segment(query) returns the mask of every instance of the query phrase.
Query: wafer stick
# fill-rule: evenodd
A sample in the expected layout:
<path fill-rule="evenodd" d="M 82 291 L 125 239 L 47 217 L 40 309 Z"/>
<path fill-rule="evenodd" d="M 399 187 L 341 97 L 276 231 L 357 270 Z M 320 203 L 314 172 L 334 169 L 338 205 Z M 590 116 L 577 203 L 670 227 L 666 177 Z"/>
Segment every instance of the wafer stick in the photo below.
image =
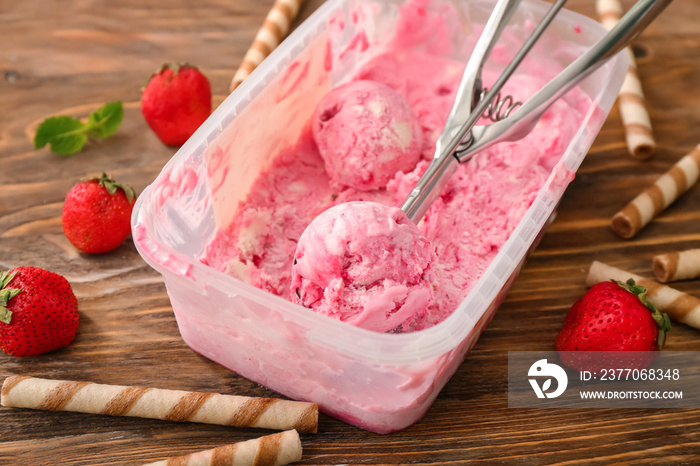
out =
<path fill-rule="evenodd" d="M 300 460 L 302 456 L 302 445 L 298 434 L 294 429 L 245 441 L 187 455 L 168 458 L 164 460 L 151 463 L 143 466 L 214 466 L 218 465 L 241 466 L 277 466 L 289 464 Z"/>
<path fill-rule="evenodd" d="M 653 259 L 653 270 L 658 280 L 662 282 L 667 282 L 695 278 L 700 276 L 700 249 L 692 249 L 688 250 L 657 255 Z"/>
<path fill-rule="evenodd" d="M 301 432 L 317 432 L 318 408 L 316 404 L 269 398 L 248 397 L 199 392 L 192 392 L 141 387 L 98 384 L 86 382 L 40 379 L 27 376 L 10 376 L 3 382 L 0 401 L 3 406 L 58 411 L 66 411 L 178 421 L 185 421 L 241 427 L 252 427 L 282 430 L 295 429 Z"/>
<path fill-rule="evenodd" d="M 618 98 L 621 117 L 625 130 L 628 149 L 632 156 L 639 159 L 646 159 L 652 156 L 656 147 L 652 131 L 651 122 L 645 106 L 645 100 L 634 54 L 630 47 L 625 47 L 629 57 L 629 65 L 627 74 L 620 91 Z M 617 24 L 624 13 L 619 0 L 596 0 L 596 9 L 602 24 L 609 30 Z"/>
<path fill-rule="evenodd" d="M 591 266 L 585 283 L 590 286 L 600 282 L 611 280 L 626 281 L 631 278 L 639 285 L 646 288 L 649 301 L 661 311 L 666 312 L 670 318 L 700 330 L 700 299 L 651 280 L 594 260 Z"/>
<path fill-rule="evenodd" d="M 268 13 L 262 26 L 258 31 L 252 44 L 246 53 L 242 62 L 238 69 L 235 73 L 230 85 L 230 92 L 233 92 L 272 51 L 276 48 L 286 35 L 292 23 L 296 17 L 304 0 L 276 0 Z"/>
<path fill-rule="evenodd" d="M 688 190 L 697 182 L 700 171 L 700 144 L 687 155 L 682 158 L 667 172 L 660 177 L 648 188 L 631 201 L 628 205 L 614 215 L 612 222 L 612 228 L 620 236 L 628 239 L 633 237 L 656 216 L 664 210 L 682 194 Z"/>

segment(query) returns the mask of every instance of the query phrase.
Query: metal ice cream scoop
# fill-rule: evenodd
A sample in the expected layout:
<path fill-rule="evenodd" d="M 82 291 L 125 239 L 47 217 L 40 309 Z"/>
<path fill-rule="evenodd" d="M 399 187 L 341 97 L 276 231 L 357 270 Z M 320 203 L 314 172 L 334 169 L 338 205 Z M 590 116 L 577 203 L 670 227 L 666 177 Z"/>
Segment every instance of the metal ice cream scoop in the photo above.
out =
<path fill-rule="evenodd" d="M 509 96 L 504 99 L 497 98 L 503 86 L 563 6 L 566 0 L 557 0 L 490 89 L 484 89 L 481 78 L 482 69 L 496 41 L 521 0 L 499 0 L 492 13 L 466 67 L 446 124 L 436 143 L 434 158 L 401 207 L 413 223 L 418 223 L 441 191 L 459 163 L 467 162 L 479 151 L 499 142 L 520 139 L 530 132 L 548 107 L 625 46 L 655 18 L 671 0 L 640 0 L 621 20 L 618 25 L 523 104 L 515 103 Z M 292 284 L 292 299 L 304 306 L 298 287 Z M 477 126 L 477 122 L 484 114 L 493 123 Z M 295 254 L 292 271 L 293 277 L 299 265 Z"/>
<path fill-rule="evenodd" d="M 434 157 L 427 169 L 400 207 L 413 222 L 419 222 L 441 191 L 459 163 L 465 163 L 480 151 L 500 142 L 521 139 L 529 133 L 543 114 L 552 104 L 631 42 L 673 0 L 639 0 L 620 21 L 617 25 L 587 51 L 568 66 L 522 105 L 514 103 L 512 98 L 499 99 L 500 90 L 519 65 L 567 0 L 557 0 L 550 8 L 542 20 L 490 89 L 484 89 L 481 78 L 482 69 L 495 43 L 521 0 L 498 0 L 470 59 L 467 64 L 452 108 L 443 131 L 437 141 Z M 476 126 L 477 121 L 486 114 L 494 123 Z"/>

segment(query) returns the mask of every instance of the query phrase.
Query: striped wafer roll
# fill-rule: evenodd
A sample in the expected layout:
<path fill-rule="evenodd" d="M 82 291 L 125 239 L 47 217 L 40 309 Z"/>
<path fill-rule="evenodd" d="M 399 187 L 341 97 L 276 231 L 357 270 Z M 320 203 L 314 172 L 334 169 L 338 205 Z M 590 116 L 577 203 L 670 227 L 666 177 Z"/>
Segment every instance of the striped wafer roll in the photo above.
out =
<path fill-rule="evenodd" d="M 86 382 L 40 379 L 26 376 L 10 376 L 3 382 L 0 402 L 3 406 L 58 411 L 67 411 L 120 416 L 138 417 L 174 421 L 185 421 L 241 427 L 252 427 L 282 430 L 295 429 L 301 432 L 317 432 L 318 408 L 316 404 L 269 398 L 248 397 L 199 392 L 192 392 L 141 387 L 98 384 Z"/>
<path fill-rule="evenodd" d="M 667 282 L 695 278 L 700 276 L 700 249 L 692 249 L 683 251 L 657 255 L 653 259 L 653 270 L 658 280 L 662 282 Z"/>
<path fill-rule="evenodd" d="M 626 281 L 631 278 L 635 280 L 636 284 L 643 286 L 647 289 L 647 295 L 650 302 L 661 311 L 667 313 L 670 318 L 700 330 L 700 299 L 654 281 L 594 260 L 591 266 L 585 283 L 590 286 L 603 281 L 613 280 Z"/>
<path fill-rule="evenodd" d="M 252 72 L 279 44 L 284 38 L 289 30 L 291 25 L 296 17 L 304 0 L 276 0 L 268 13 L 262 26 L 258 31 L 252 44 L 246 53 L 242 62 L 235 74 L 230 85 L 230 92 L 236 89 L 244 79 L 248 77 Z"/>
<path fill-rule="evenodd" d="M 652 156 L 656 147 L 653 136 L 650 118 L 646 109 L 644 96 L 635 58 L 631 48 L 627 46 L 626 51 L 629 57 L 629 68 L 618 97 L 618 101 L 622 122 L 625 128 L 626 139 L 629 152 L 634 158 L 646 159 Z M 612 29 L 619 21 L 624 13 L 619 0 L 596 0 L 596 6 L 597 12 L 602 24 L 608 29 Z"/>
<path fill-rule="evenodd" d="M 286 431 L 212 449 L 181 456 L 171 457 L 161 461 L 150 463 L 144 466 L 214 466 L 218 465 L 239 466 L 277 466 L 289 464 L 300 460 L 302 456 L 302 446 L 298 433 L 294 430 Z"/>
<path fill-rule="evenodd" d="M 660 177 L 648 188 L 631 201 L 628 205 L 614 215 L 612 222 L 612 228 L 620 236 L 628 239 L 633 237 L 656 216 L 664 210 L 680 196 L 693 186 L 697 182 L 700 171 L 700 144 L 693 151 L 679 160 L 671 169 Z"/>

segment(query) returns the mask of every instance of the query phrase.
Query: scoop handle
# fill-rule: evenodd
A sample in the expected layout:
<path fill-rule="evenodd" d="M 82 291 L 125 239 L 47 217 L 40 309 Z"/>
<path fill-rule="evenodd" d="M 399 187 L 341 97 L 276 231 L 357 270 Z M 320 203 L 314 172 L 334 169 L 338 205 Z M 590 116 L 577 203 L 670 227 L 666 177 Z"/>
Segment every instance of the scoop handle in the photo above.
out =
<path fill-rule="evenodd" d="M 499 37 L 518 6 L 521 0 L 498 0 L 466 66 L 452 107 L 443 130 L 436 142 L 434 158 L 416 185 L 404 201 L 401 208 L 413 222 L 417 223 L 425 214 L 432 203 L 442 190 L 455 169 L 457 160 L 454 155 L 462 145 L 469 145 L 471 141 L 471 130 L 487 108 L 565 3 L 568 0 L 556 0 L 513 59 L 482 99 L 478 100 L 482 92 L 481 73 L 485 63 Z"/>
<path fill-rule="evenodd" d="M 473 157 L 477 152 L 503 141 L 512 141 L 520 139 L 529 133 L 546 110 L 557 100 L 581 81 L 595 71 L 626 46 L 636 37 L 670 4 L 672 0 L 639 0 L 607 34 L 542 88 L 507 118 L 496 123 L 484 126 L 477 126 L 472 129 L 472 139 L 467 147 L 459 148 L 455 154 L 459 162 L 465 162 Z"/>
<path fill-rule="evenodd" d="M 474 125 L 479 117 L 473 117 L 474 107 L 478 105 L 476 98 L 482 89 L 481 74 L 484 65 L 493 47 L 521 0 L 498 0 L 484 28 L 466 65 L 451 109 L 442 132 L 436 141 L 434 157 L 424 173 L 402 204 L 401 208 L 414 223 L 419 222 L 455 170 L 457 161 L 452 155 L 464 136 Z"/>
<path fill-rule="evenodd" d="M 482 88 L 482 70 L 492 50 L 508 22 L 522 0 L 499 0 L 494 7 L 486 24 L 467 62 L 459 85 L 456 92 L 454 101 L 442 132 L 436 143 L 435 159 L 452 150 L 462 140 L 469 129 L 474 126 L 479 117 L 472 114 L 480 102 L 478 101 Z"/>

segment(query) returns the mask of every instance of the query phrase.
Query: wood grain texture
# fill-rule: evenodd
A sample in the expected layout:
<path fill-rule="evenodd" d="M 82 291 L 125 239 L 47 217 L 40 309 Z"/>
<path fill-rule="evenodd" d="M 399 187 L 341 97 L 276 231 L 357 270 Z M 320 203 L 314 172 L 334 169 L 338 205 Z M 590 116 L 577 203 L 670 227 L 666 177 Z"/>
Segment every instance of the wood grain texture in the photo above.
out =
<path fill-rule="evenodd" d="M 140 83 L 164 61 L 191 61 L 205 71 L 219 102 L 273 0 L 86 1 L 0 0 L 0 268 L 34 264 L 65 275 L 79 298 L 81 322 L 77 338 L 69 348 L 37 357 L 20 359 L 0 354 L 0 378 L 20 373 L 40 377 L 259 396 L 276 395 L 194 353 L 181 340 L 161 276 L 144 263 L 129 240 L 110 254 L 94 257 L 77 253 L 61 233 L 60 214 L 65 193 L 81 177 L 106 171 L 140 191 L 153 180 L 175 150 L 164 147 L 142 121 L 138 104 Z M 585 291 L 585 271 L 594 258 L 650 278 L 652 257 L 659 253 L 700 247 L 700 186 L 694 186 L 632 240 L 621 240 L 610 230 L 610 217 L 700 142 L 700 3 L 695 0 L 676 0 L 633 45 L 659 149 L 652 159 L 643 163 L 628 156 L 618 110 L 614 109 L 560 205 L 558 217 L 524 267 L 511 292 L 473 350 L 422 421 L 404 431 L 384 436 L 366 432 L 321 415 L 318 435 L 302 435 L 304 454 L 301 464 L 375 463 L 456 464 L 464 462 L 522 464 L 696 463 L 700 453 L 700 410 L 546 410 L 508 409 L 506 395 L 508 350 L 550 350 L 570 305 Z M 258 437 L 260 430 L 72 413 L 0 409 L 0 465 L 48 465 L 137 464 Z M 88 144 L 85 151 L 67 159 L 32 147 L 32 133 L 43 118 L 60 113 L 83 116 L 104 102 L 120 99 L 127 103 L 123 126 L 113 138 Z M 677 324 L 668 337 L 667 349 L 700 351 L 699 331 Z M 594 17 L 594 1 L 570 0 L 567 7 Z M 677 288 L 700 297 L 699 279 L 675 284 Z M 295 25 L 323 2 L 307 0 Z"/>

